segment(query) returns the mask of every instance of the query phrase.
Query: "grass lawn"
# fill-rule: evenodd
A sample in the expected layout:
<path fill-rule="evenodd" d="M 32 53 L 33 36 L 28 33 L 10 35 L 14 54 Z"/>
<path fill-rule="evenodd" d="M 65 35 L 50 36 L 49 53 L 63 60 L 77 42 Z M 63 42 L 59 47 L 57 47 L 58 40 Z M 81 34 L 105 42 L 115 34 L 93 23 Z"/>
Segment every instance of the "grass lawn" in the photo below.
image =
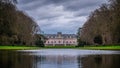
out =
<path fill-rule="evenodd" d="M 89 46 L 81 47 L 69 46 L 47 46 L 43 48 L 50 49 L 48 48 L 55 49 L 63 49 L 61 48 L 68 49 L 78 49 L 91 50 L 120 50 L 120 45 L 112 46 L 114 45 L 110 46 L 104 46 L 98 45 L 100 46 Z"/>
<path fill-rule="evenodd" d="M 39 47 L 34 47 L 20 46 L 0 46 L 0 50 L 20 50 L 33 49 L 78 49 L 91 50 L 120 50 L 120 46 L 119 45 L 117 46 L 88 46 L 82 47 L 68 46 L 53 46 Z"/>
<path fill-rule="evenodd" d="M 20 50 L 33 49 L 39 49 L 39 47 L 33 47 L 21 46 L 0 46 L 0 50 Z"/>
<path fill-rule="evenodd" d="M 120 49 L 120 45 L 113 46 L 115 45 L 110 46 L 106 45 L 108 46 L 104 45 L 106 46 L 99 45 L 97 46 L 86 46 L 82 47 L 70 46 L 47 46 L 43 48 L 67 48 L 80 49 L 104 49 L 102 50 L 107 49 L 107 50 L 110 49 L 118 49 L 116 50 Z"/>
<path fill-rule="evenodd" d="M 120 50 L 120 46 L 86 46 L 84 47 L 79 47 L 80 49 L 84 49 L 97 50 Z"/>

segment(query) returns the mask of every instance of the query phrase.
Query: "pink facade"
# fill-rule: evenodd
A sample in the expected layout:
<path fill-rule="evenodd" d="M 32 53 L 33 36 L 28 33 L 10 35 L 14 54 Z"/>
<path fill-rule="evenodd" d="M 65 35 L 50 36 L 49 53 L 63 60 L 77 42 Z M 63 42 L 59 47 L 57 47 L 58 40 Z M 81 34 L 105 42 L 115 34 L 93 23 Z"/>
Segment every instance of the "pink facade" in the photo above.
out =
<path fill-rule="evenodd" d="M 71 45 L 77 45 L 77 39 L 75 34 L 63 34 L 60 32 L 56 33 L 58 34 L 46 34 L 47 39 L 45 43 L 46 46 L 51 46 L 62 45 L 66 46 Z"/>

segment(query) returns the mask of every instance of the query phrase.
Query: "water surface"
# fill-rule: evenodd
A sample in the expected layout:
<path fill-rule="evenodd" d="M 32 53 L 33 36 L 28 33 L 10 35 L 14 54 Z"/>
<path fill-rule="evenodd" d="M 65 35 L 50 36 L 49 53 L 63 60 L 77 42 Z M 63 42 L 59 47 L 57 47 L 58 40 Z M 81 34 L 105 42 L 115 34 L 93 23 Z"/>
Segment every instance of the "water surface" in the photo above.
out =
<path fill-rule="evenodd" d="M 0 51 L 0 68 L 119 68 L 120 66 L 120 51 L 112 51 L 96 50 L 88 50 L 66 49 L 44 49 L 40 50 L 26 50 L 10 51 Z"/>

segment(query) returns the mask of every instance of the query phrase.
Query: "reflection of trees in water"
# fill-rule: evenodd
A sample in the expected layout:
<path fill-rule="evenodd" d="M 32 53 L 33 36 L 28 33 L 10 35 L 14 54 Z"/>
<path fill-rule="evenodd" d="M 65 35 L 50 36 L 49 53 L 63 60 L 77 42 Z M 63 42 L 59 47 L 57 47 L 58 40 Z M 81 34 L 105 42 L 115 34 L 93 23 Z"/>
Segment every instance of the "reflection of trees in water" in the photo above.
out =
<path fill-rule="evenodd" d="M 17 52 L 13 51 L 0 51 L 0 68 L 37 68 L 41 67 L 42 64 L 46 64 L 55 65 L 61 68 L 61 65 L 73 65 L 74 68 L 119 68 L 120 66 L 120 55 L 95 55 L 80 57 L 82 56 L 68 56 L 66 55 L 62 56 L 64 55 L 54 56 L 37 56 L 27 55 L 27 53 L 25 53 L 25 55 L 22 53 Z M 77 67 L 74 67 L 75 66 Z"/>
<path fill-rule="evenodd" d="M 82 60 L 80 56 L 78 56 L 77 59 L 78 63 L 77 61 L 78 65 L 78 68 L 82 68 L 81 60 Z"/>
<path fill-rule="evenodd" d="M 94 58 L 94 62 L 98 65 L 97 66 L 101 65 L 102 61 L 102 56 L 98 55 L 97 54 Z"/>
<path fill-rule="evenodd" d="M 0 51 L 0 68 L 32 68 L 33 66 L 33 60 L 34 62 L 33 57 L 34 56 L 22 55 L 20 53 L 12 51 Z"/>
<path fill-rule="evenodd" d="M 91 56 L 83 57 L 81 61 L 83 67 L 81 68 L 119 68 L 120 66 L 120 55 L 93 55 L 95 56 Z"/>
<path fill-rule="evenodd" d="M 38 68 L 38 64 L 40 66 L 41 65 L 41 61 L 42 61 L 46 58 L 43 56 L 34 56 L 33 60 L 34 58 L 33 67 L 34 68 Z"/>

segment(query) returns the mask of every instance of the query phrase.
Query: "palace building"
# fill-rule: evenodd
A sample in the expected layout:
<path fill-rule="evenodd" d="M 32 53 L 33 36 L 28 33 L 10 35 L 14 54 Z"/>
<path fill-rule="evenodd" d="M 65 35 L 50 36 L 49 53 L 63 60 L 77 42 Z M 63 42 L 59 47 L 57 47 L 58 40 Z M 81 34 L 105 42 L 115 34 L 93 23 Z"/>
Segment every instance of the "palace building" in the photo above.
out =
<path fill-rule="evenodd" d="M 66 46 L 73 46 L 77 45 L 77 38 L 76 34 L 63 34 L 60 32 L 56 33 L 58 34 L 46 34 L 44 35 L 47 39 L 45 43 L 45 46 L 63 46 L 61 45 Z"/>

